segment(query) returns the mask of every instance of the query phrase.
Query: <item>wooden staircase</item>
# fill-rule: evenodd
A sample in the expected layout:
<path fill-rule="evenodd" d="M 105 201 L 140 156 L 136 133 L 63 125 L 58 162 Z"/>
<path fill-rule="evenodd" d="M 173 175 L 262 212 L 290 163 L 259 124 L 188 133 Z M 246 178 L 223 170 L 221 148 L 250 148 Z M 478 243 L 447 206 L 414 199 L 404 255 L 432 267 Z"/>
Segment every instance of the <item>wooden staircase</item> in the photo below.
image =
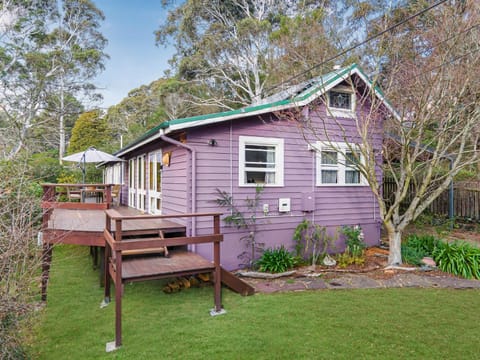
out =
<path fill-rule="evenodd" d="M 254 294 L 255 290 L 253 287 L 236 276 L 223 268 L 221 268 L 221 279 L 222 283 L 232 290 L 238 293 L 243 296 L 249 296 Z"/>

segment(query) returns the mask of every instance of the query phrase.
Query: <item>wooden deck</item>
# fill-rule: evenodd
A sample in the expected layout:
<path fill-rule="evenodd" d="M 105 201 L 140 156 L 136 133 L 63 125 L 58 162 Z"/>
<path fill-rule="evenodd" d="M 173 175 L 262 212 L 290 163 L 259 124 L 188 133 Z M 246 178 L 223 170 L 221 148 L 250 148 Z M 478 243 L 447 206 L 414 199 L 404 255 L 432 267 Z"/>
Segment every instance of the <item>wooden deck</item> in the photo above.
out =
<path fill-rule="evenodd" d="M 105 242 L 103 233 L 106 225 L 106 221 L 105 210 L 96 209 L 90 210 L 56 208 L 52 210 L 47 222 L 42 229 L 44 243 L 51 244 L 60 244 L 58 243 L 105 247 Z M 128 220 L 123 223 L 125 235 L 130 236 L 156 234 L 160 231 L 172 235 L 185 233 L 185 226 L 170 220 L 164 219 L 147 219 L 143 220 Z M 122 216 L 138 216 L 142 215 L 142 211 L 123 206 L 114 209 Z"/>
<path fill-rule="evenodd" d="M 218 314 L 222 313 L 221 292 L 220 244 L 223 240 L 223 236 L 220 232 L 220 213 L 185 214 L 177 215 L 147 215 L 143 216 L 133 215 L 123 215 L 116 209 L 105 210 L 106 216 L 106 227 L 104 231 L 105 243 L 104 265 L 105 281 L 105 296 L 104 303 L 110 303 L 111 282 L 115 283 L 115 340 L 112 346 L 117 349 L 122 343 L 122 298 L 124 284 L 128 282 L 150 280 L 170 277 L 185 276 L 209 272 L 213 274 L 214 282 L 214 312 Z M 132 231 L 127 230 L 126 223 L 131 221 L 135 222 L 165 220 L 178 217 L 187 218 L 197 217 L 212 218 L 212 232 L 207 235 L 166 237 L 164 231 L 159 231 L 158 235 L 153 237 L 131 237 Z M 198 254 L 180 250 L 186 246 L 192 244 L 202 244 L 213 243 L 213 262 L 209 261 Z M 151 256 L 152 250 L 158 250 L 165 256 Z M 133 250 L 136 256 L 130 255 Z M 141 255 L 143 251 L 147 255 Z"/>
<path fill-rule="evenodd" d="M 42 204 L 44 210 L 42 227 L 43 245 L 42 300 L 46 301 L 48 280 L 53 244 L 73 244 L 99 247 L 105 250 L 101 257 L 103 261 L 101 275 L 105 285 L 105 303 L 110 302 L 110 291 L 111 281 L 115 284 L 116 319 L 115 332 L 115 347 L 119 347 L 122 341 L 121 326 L 121 300 L 124 282 L 140 281 L 198 274 L 207 272 L 214 274 L 214 313 L 222 313 L 221 294 L 221 284 L 224 279 L 227 286 L 244 295 L 250 295 L 254 292 L 253 288 L 220 267 L 220 244 L 223 240 L 223 236 L 220 232 L 220 213 L 164 215 L 149 215 L 135 209 L 122 206 L 112 208 L 110 203 L 109 186 L 105 187 L 107 203 L 90 205 L 85 203 L 59 202 L 57 190 L 66 184 L 46 184 L 44 188 L 44 198 Z M 186 229 L 184 225 L 173 221 L 173 219 L 185 219 L 194 217 L 204 217 L 211 218 L 212 234 L 197 236 L 186 236 Z M 186 251 L 189 244 L 213 243 L 213 262 L 208 260 L 197 254 Z"/>
<path fill-rule="evenodd" d="M 171 277 L 176 276 L 181 273 L 183 276 L 196 274 L 203 272 L 212 272 L 214 269 L 213 263 L 199 255 L 188 251 L 176 251 L 174 250 L 170 252 L 168 257 L 160 256 L 153 256 L 134 258 L 127 258 L 122 263 L 122 276 L 124 280 L 131 282 L 138 280 L 151 280 Z"/>

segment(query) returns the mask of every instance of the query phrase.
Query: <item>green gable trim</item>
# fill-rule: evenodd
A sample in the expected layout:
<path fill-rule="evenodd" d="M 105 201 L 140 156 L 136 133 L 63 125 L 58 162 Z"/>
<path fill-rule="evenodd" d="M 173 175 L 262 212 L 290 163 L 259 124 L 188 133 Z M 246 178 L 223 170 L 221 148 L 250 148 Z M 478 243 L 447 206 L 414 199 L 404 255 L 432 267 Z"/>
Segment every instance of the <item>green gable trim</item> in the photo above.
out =
<path fill-rule="evenodd" d="M 326 86 L 347 74 L 355 68 L 357 68 L 356 63 L 343 69 L 339 73 L 335 72 L 335 76 L 329 78 L 323 83 L 315 87 L 307 93 L 299 95 L 291 99 L 286 99 L 264 104 L 246 107 L 217 113 L 201 115 L 185 118 L 176 119 L 160 124 L 158 130 L 167 128 L 172 125 L 184 124 L 187 123 L 213 119 L 217 118 L 233 116 L 234 115 L 245 114 L 285 105 L 293 104 L 299 101 L 304 101 L 317 92 Z M 324 76 L 327 77 L 333 73 L 330 73 Z"/>
<path fill-rule="evenodd" d="M 200 126 L 202 121 L 226 118 L 236 118 L 240 115 L 246 115 L 257 112 L 268 112 L 268 109 L 273 109 L 280 106 L 296 105 L 296 103 L 305 101 L 320 92 L 324 92 L 327 87 L 333 83 L 349 74 L 354 70 L 358 71 L 370 87 L 373 88 L 374 92 L 381 96 L 383 101 L 393 110 L 391 104 L 386 100 L 382 91 L 377 85 L 373 86 L 373 84 L 368 77 L 356 63 L 351 65 L 337 71 L 331 72 L 322 76 L 320 81 L 315 85 L 294 97 L 263 104 L 245 107 L 238 109 L 209 114 L 171 120 L 163 122 L 150 130 L 136 140 L 119 151 L 125 151 L 139 143 L 158 133 L 159 131 L 167 129 L 172 126 L 199 122 Z"/>

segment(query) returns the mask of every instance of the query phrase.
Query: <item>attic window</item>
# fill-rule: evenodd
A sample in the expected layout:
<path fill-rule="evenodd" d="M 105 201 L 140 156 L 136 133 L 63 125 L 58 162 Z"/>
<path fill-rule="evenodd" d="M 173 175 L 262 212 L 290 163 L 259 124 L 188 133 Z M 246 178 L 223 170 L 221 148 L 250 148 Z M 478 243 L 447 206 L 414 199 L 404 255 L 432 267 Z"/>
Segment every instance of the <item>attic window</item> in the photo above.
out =
<path fill-rule="evenodd" d="M 328 106 L 329 110 L 333 112 L 337 111 L 344 112 L 354 112 L 355 99 L 354 94 L 351 89 L 345 88 L 345 89 L 336 87 L 338 88 L 333 89 L 328 92 L 328 98 L 327 96 Z M 334 112 L 333 115 L 337 115 Z"/>
<path fill-rule="evenodd" d="M 329 106 L 333 108 L 349 110 L 351 110 L 352 101 L 351 100 L 351 95 L 353 94 L 334 91 L 330 91 L 329 94 Z"/>

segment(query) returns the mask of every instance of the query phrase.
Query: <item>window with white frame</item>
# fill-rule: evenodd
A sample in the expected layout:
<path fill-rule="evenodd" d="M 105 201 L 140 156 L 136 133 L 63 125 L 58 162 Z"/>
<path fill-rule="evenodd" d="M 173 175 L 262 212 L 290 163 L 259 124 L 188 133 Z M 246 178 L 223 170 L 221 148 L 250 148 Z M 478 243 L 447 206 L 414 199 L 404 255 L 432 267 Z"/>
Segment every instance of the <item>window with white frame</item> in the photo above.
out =
<path fill-rule="evenodd" d="M 327 105 L 330 111 L 335 115 L 335 112 L 338 112 L 344 115 L 347 113 L 352 113 L 355 108 L 355 96 L 351 88 L 344 86 L 338 86 L 328 91 L 327 96 Z"/>
<path fill-rule="evenodd" d="M 124 170 L 123 163 L 116 163 L 105 168 L 104 177 L 104 183 L 109 184 L 123 184 L 123 172 Z"/>
<path fill-rule="evenodd" d="M 363 162 L 363 158 L 358 150 L 344 143 L 323 143 L 319 142 L 316 144 L 317 154 L 317 158 L 316 162 L 317 166 L 316 182 L 317 186 L 356 186 L 365 185 L 364 180 L 358 168 L 358 164 Z"/>
<path fill-rule="evenodd" d="M 276 138 L 239 136 L 239 186 L 255 186 L 259 184 L 267 186 L 283 186 L 284 139 Z"/>

